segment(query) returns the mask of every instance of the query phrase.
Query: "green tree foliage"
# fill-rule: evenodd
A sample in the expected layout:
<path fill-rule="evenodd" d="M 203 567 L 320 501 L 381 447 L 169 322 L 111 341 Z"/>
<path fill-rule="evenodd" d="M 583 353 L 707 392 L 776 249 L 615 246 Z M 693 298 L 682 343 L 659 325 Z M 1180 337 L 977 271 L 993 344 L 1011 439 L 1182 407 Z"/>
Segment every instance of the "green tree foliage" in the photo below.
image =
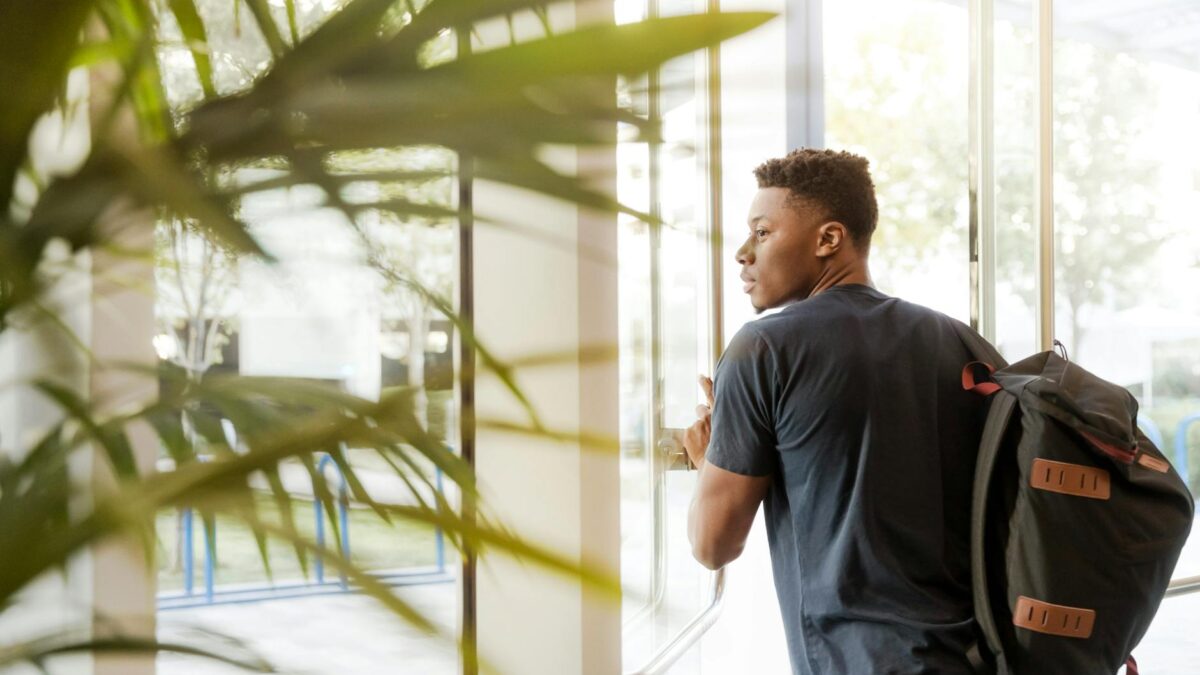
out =
<path fill-rule="evenodd" d="M 936 3 L 905 3 L 904 8 L 883 9 L 873 18 L 848 8 L 839 10 L 855 17 L 849 39 L 826 44 L 827 145 L 860 151 L 872 159 L 880 207 L 880 223 L 872 256 L 885 276 L 892 270 L 919 271 L 946 250 L 958 250 L 964 268 L 967 260 L 967 88 L 963 10 Z M 1141 144 L 1152 121 L 1157 89 L 1148 64 L 1124 54 L 1073 40 L 1060 40 L 1055 50 L 1055 200 L 1057 304 L 1069 330 L 1069 342 L 1077 353 L 1085 343 L 1088 308 L 1125 309 L 1153 292 L 1150 264 L 1169 232 L 1160 221 L 1156 201 L 1158 163 Z M 1031 317 L 1034 306 L 1034 212 L 1033 44 L 1028 30 L 1002 22 L 997 27 L 996 51 L 1004 77 L 999 79 L 995 98 L 996 196 L 999 280 L 1025 301 Z"/>

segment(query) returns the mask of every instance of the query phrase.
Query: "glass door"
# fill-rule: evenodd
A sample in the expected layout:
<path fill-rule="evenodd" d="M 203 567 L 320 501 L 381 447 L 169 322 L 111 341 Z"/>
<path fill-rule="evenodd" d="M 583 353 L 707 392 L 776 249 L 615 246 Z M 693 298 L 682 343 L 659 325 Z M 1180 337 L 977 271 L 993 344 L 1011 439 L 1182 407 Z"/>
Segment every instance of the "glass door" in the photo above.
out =
<path fill-rule="evenodd" d="M 621 439 L 621 487 L 624 672 L 661 672 L 665 650 L 713 604 L 714 576 L 693 559 L 686 533 L 687 511 L 696 480 L 680 443 L 682 433 L 696 418 L 696 405 L 704 401 L 697 376 L 713 373 L 714 322 L 710 201 L 712 178 L 709 168 L 707 54 L 699 53 L 677 59 L 641 79 L 620 82 L 622 106 L 661 133 L 651 140 L 640 137 L 635 124 L 621 125 L 618 152 L 618 197 L 625 204 L 651 216 L 647 220 L 625 215 L 620 221 Z M 665 2 L 617 2 L 617 22 L 702 11 L 704 6 L 688 0 Z M 695 672 L 699 667 L 698 650 L 686 650 L 669 672 Z"/>

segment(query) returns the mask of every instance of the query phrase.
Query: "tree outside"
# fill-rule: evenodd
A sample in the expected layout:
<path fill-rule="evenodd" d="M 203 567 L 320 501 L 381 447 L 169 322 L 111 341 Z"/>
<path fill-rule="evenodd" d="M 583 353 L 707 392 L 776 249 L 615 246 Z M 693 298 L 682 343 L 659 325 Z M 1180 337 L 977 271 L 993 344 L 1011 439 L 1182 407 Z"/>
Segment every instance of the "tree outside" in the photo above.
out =
<path fill-rule="evenodd" d="M 1145 408 L 1144 416 L 1162 428 L 1167 454 L 1172 455 L 1176 423 L 1189 412 L 1200 412 L 1200 389 L 1190 386 L 1196 378 L 1158 372 L 1168 362 L 1174 371 L 1200 369 L 1195 353 L 1180 361 L 1180 346 L 1200 337 L 1200 305 L 1186 287 L 1200 281 L 1200 239 L 1196 235 L 1200 166 L 1191 147 L 1196 139 L 1163 139 L 1162 128 L 1194 128 L 1199 102 L 1179 92 L 1197 90 L 1200 74 L 1064 35 L 1055 50 L 1055 129 L 1056 309 L 1059 338 L 1067 344 L 1072 359 L 1131 389 Z M 826 145 L 862 153 L 871 159 L 880 205 L 880 223 L 872 253 L 873 267 L 883 289 L 966 319 L 968 238 L 965 9 L 937 1 L 885 3 L 856 1 L 826 7 Z M 1002 20 L 996 23 L 997 83 L 995 105 L 997 264 L 1000 347 L 1013 357 L 1032 353 L 1035 297 L 1033 42 L 1029 27 Z M 1192 467 L 1200 462 L 1200 444 L 1191 443 Z M 1176 126 L 1168 113 L 1185 117 Z"/>

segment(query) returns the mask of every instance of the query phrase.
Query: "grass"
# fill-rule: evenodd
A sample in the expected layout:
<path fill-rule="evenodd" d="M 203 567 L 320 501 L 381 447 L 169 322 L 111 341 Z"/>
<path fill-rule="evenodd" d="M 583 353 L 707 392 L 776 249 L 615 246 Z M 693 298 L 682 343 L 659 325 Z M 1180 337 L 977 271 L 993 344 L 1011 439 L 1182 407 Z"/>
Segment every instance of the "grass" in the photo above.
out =
<path fill-rule="evenodd" d="M 366 570 L 376 570 L 434 566 L 436 562 L 436 542 L 434 528 L 398 519 L 389 524 L 383 521 L 372 510 L 352 506 L 349 514 L 350 546 L 353 561 Z M 305 576 L 295 550 L 288 543 L 268 541 L 269 572 L 250 530 L 229 516 L 217 516 L 217 527 L 215 584 L 220 585 L 258 582 L 263 583 L 301 580 Z M 168 511 L 156 515 L 158 543 L 158 587 L 160 591 L 180 590 L 184 587 L 182 562 L 176 552 L 181 527 L 179 511 Z M 453 394 L 450 390 L 428 390 L 428 429 L 435 438 L 447 438 L 453 421 L 448 404 Z M 307 537 L 315 536 L 315 517 L 311 498 L 294 496 L 293 515 L 298 532 Z M 197 516 L 193 518 L 194 588 L 200 588 L 203 582 L 204 556 L 204 531 L 201 519 Z M 373 451 L 349 450 L 350 461 L 358 470 L 390 472 L 388 465 Z M 265 522 L 281 524 L 279 508 L 268 494 L 257 496 L 259 515 Z M 334 532 L 325 514 L 325 545 L 335 550 L 337 545 Z M 308 579 L 315 580 L 311 557 L 308 568 Z M 447 555 L 453 556 L 448 546 Z M 327 579 L 334 577 L 331 570 Z"/>
<path fill-rule="evenodd" d="M 353 560 L 364 569 L 373 570 L 432 566 L 436 564 L 435 532 L 432 528 L 406 521 L 395 520 L 390 524 L 382 521 L 373 511 L 352 507 L 349 515 L 350 547 Z M 301 580 L 304 576 L 295 551 L 287 542 L 268 542 L 269 574 L 265 567 L 257 545 L 249 529 L 228 517 L 218 515 L 215 581 L 216 585 L 274 581 Z M 174 553 L 178 534 L 178 511 L 158 513 L 157 520 L 159 547 L 158 583 L 160 591 L 183 589 L 182 564 L 176 566 Z M 202 521 L 196 516 L 193 521 L 194 581 L 196 589 L 203 584 L 204 540 Z M 313 502 L 297 499 L 292 503 L 297 529 L 310 538 L 315 532 Z M 259 516 L 270 522 L 279 523 L 279 510 L 269 495 L 258 496 Z M 336 542 L 326 514 L 325 531 L 326 545 L 336 550 Z M 315 580 L 311 557 L 309 558 L 308 579 Z M 327 579 L 335 577 L 330 571 Z"/>

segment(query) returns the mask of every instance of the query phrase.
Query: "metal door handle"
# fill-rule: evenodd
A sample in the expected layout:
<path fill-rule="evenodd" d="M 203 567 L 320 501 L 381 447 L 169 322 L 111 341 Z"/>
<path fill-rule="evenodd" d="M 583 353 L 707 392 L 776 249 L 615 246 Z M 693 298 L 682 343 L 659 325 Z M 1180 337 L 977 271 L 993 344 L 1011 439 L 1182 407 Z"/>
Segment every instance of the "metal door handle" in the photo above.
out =
<path fill-rule="evenodd" d="M 668 471 L 687 470 L 695 468 L 685 450 L 682 441 L 684 430 L 678 429 L 662 429 L 659 434 L 660 438 L 657 445 L 659 452 L 661 452 L 664 459 L 664 469 Z"/>

